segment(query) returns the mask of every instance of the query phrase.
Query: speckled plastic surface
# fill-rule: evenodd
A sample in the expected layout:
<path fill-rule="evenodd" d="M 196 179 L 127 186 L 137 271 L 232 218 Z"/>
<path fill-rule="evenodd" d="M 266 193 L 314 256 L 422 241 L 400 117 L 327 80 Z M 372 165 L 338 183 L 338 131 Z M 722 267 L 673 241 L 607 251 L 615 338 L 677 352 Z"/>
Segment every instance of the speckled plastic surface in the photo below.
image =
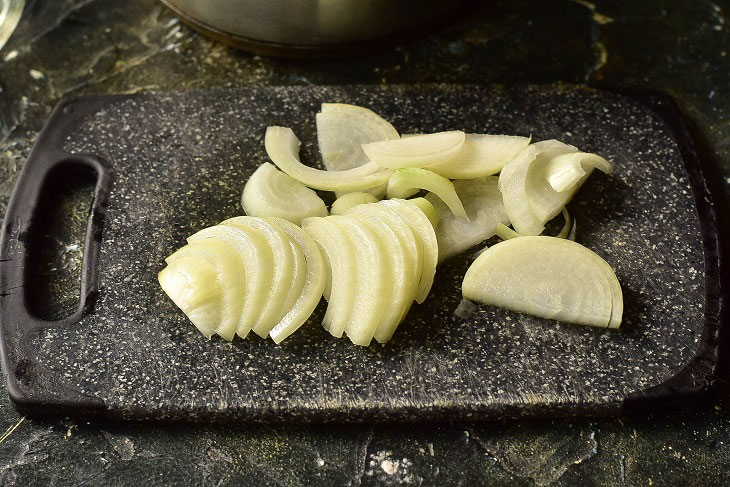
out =
<path fill-rule="evenodd" d="M 718 288 L 713 276 L 706 273 L 701 226 L 687 172 L 678 147 L 667 126 L 653 111 L 625 96 L 572 87 L 436 86 L 427 87 L 256 87 L 180 94 L 131 96 L 103 106 L 70 131 L 63 147 L 70 153 L 93 153 L 112 166 L 112 184 L 100 248 L 98 301 L 78 324 L 36 331 L 27 337 L 27 349 L 39 367 L 104 407 L 108 416 L 124 418 L 357 421 L 375 419 L 444 419 L 558 415 L 619 414 L 626 398 L 668 381 L 696 358 L 709 321 L 706 310 L 707 288 Z M 156 276 L 166 257 L 197 230 L 242 213 L 238 202 L 245 180 L 266 158 L 262 140 L 266 125 L 290 125 L 304 143 L 304 160 L 315 161 L 314 114 L 322 101 L 357 103 L 371 108 L 388 118 L 401 133 L 459 129 L 474 132 L 532 135 L 534 140 L 556 138 L 607 157 L 617 170 L 610 176 L 594 173 L 569 206 L 578 226 L 577 240 L 602 256 L 614 267 L 624 290 L 624 324 L 619 332 L 556 323 L 483 306 L 463 319 L 454 313 L 461 299 L 460 282 L 474 255 L 471 251 L 440 266 L 432 293 L 423 305 L 415 305 L 389 344 L 362 348 L 332 337 L 318 325 L 324 313 L 324 301 L 307 324 L 280 346 L 256 337 L 230 342 L 202 337 L 158 287 Z"/>

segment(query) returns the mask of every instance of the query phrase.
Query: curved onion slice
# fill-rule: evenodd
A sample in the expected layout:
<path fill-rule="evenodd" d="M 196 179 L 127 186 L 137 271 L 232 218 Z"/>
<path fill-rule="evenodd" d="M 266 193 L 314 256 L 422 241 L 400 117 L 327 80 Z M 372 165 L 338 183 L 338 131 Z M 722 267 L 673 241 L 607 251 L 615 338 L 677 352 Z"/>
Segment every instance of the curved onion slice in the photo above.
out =
<path fill-rule="evenodd" d="M 426 216 L 430 222 L 434 229 L 438 228 L 440 221 L 440 217 L 438 213 L 434 207 L 429 201 L 421 197 L 408 199 L 407 201 L 413 204 L 419 208 Z"/>
<path fill-rule="evenodd" d="M 382 167 L 389 168 L 426 167 L 443 163 L 457 155 L 464 143 L 465 135 L 463 131 L 449 131 L 430 134 L 414 135 L 404 138 L 371 143 L 363 145 L 362 149 L 371 161 Z"/>
<path fill-rule="evenodd" d="M 363 144 L 380 141 L 398 139 L 399 135 L 395 128 L 386 120 L 374 112 L 366 108 L 354 105 L 334 103 L 322 103 L 321 112 L 316 114 L 316 120 L 318 144 L 324 165 L 330 171 L 340 171 L 355 168 L 366 164 L 369 160 L 362 148 Z"/>
<path fill-rule="evenodd" d="M 323 322 L 323 326 L 335 337 L 341 337 L 347 322 L 350 318 L 356 295 L 356 283 L 359 278 L 354 248 L 349 235 L 337 224 L 344 217 L 338 216 L 332 216 L 325 218 L 312 218 L 304 220 L 302 227 L 315 241 L 322 251 L 327 271 L 329 292 L 325 288 L 325 296 L 329 301 Z"/>
<path fill-rule="evenodd" d="M 386 248 L 376 226 L 365 220 L 359 221 L 349 216 L 342 216 L 339 222 L 344 230 L 350 235 L 354 249 L 357 273 L 355 300 L 349 322 L 345 325 L 345 331 L 352 343 L 362 346 L 368 346 L 373 338 L 375 331 L 380 323 L 383 311 L 387 307 L 393 288 L 393 283 L 388 269 L 389 265 Z M 351 266 L 350 272 L 354 271 Z"/>
<path fill-rule="evenodd" d="M 623 301 L 620 285 L 612 269 L 601 257 L 581 245 L 569 240 L 544 236 L 526 236 L 501 242 L 484 251 L 468 269 L 463 282 L 463 296 L 471 300 L 555 320 L 601 327 L 616 328 L 620 326 L 623 309 Z"/>
<path fill-rule="evenodd" d="M 360 205 L 346 214 L 370 226 L 382 240 L 385 247 L 385 254 L 391 263 L 388 267 L 391 276 L 384 276 L 392 282 L 392 291 L 387 305 L 383 310 L 381 320 L 374 333 L 374 337 L 381 343 L 389 341 L 397 327 L 406 315 L 411 306 L 416 294 L 423 267 L 422 261 L 423 251 L 411 229 L 400 217 L 394 214 L 387 208 L 379 204 Z"/>
<path fill-rule="evenodd" d="M 244 265 L 235 249 L 227 243 L 213 239 L 207 239 L 197 242 L 193 242 L 181 248 L 166 259 L 167 264 L 171 264 L 180 259 L 191 257 L 208 262 L 215 270 L 216 280 L 222 289 L 222 308 L 220 313 L 221 323 L 215 332 L 225 339 L 231 341 L 236 332 L 241 312 L 245 286 L 245 281 L 241 277 L 246 275 Z"/>
<path fill-rule="evenodd" d="M 224 304 L 223 293 L 214 268 L 206 261 L 190 257 L 185 257 L 172 262 L 158 274 L 158 280 L 163 290 L 205 337 L 210 338 L 215 332 L 221 321 L 221 314 Z"/>
<path fill-rule="evenodd" d="M 504 166 L 499 177 L 499 188 L 502 192 L 504 205 L 511 223 L 517 233 L 524 235 L 538 235 L 544 228 L 545 222 L 554 217 L 567 202 L 567 199 L 557 208 L 557 212 L 546 218 L 539 217 L 535 213 L 532 200 L 537 190 L 536 186 L 541 184 L 533 166 L 543 166 L 554 157 L 565 153 L 576 152 L 576 148 L 555 140 L 547 140 L 530 145 Z M 543 180 L 543 186 L 549 186 Z M 554 211 L 551 203 L 550 212 Z"/>
<path fill-rule="evenodd" d="M 351 208 L 359 205 L 378 202 L 377 198 L 371 194 L 362 192 L 353 192 L 351 193 L 347 193 L 339 197 L 331 206 L 331 214 L 336 215 L 341 215 Z"/>
<path fill-rule="evenodd" d="M 252 228 L 260 231 L 266 239 L 273 254 L 273 270 L 270 275 L 270 284 L 262 307 L 252 328 L 254 332 L 263 338 L 267 336 L 272 327 L 279 322 L 283 314 L 282 308 L 290 298 L 292 284 L 295 280 L 295 270 L 300 258 L 303 262 L 303 255 L 296 256 L 288 236 L 276 227 L 260 218 L 243 216 L 231 218 L 221 222 L 221 225 L 229 225 L 242 228 Z"/>
<path fill-rule="evenodd" d="M 324 202 L 315 192 L 293 178 L 277 169 L 271 163 L 264 163 L 253 173 L 244 186 L 241 200 L 242 206 L 247 215 L 259 217 L 278 217 L 299 225 L 304 218 L 316 216 L 327 216 L 327 210 Z"/>
<path fill-rule="evenodd" d="M 504 240 L 508 240 L 513 238 L 520 237 L 520 235 L 512 229 L 505 224 L 500 223 L 496 225 L 495 234 Z"/>
<path fill-rule="evenodd" d="M 322 190 L 341 191 L 361 191 L 381 185 L 387 181 L 391 172 L 371 162 L 359 167 L 342 171 L 326 171 L 306 166 L 300 162 L 298 154 L 301 143 L 290 128 L 273 126 L 267 128 L 265 138 L 265 149 L 272 162 L 281 170 L 293 178 L 309 187 Z"/>
<path fill-rule="evenodd" d="M 274 342 L 278 344 L 294 332 L 309 318 L 321 299 L 327 278 L 324 260 L 317 244 L 299 227 L 285 220 L 276 218 L 266 218 L 266 221 L 283 231 L 298 245 L 302 248 L 306 261 L 306 281 L 294 304 L 269 333 Z"/>
<path fill-rule="evenodd" d="M 455 216 L 439 198 L 432 194 L 427 194 L 426 199 L 432 204 L 439 214 L 441 221 L 436 233 L 438 239 L 439 261 L 441 262 L 474 246 L 494 235 L 498 224 L 508 224 L 509 220 L 502 201 L 502 195 L 497 186 L 499 182 L 495 176 L 480 179 L 468 180 L 458 180 L 453 182 L 457 195 L 463 204 L 469 220 Z"/>
<path fill-rule="evenodd" d="M 406 198 L 415 194 L 418 190 L 423 189 L 429 191 L 437 196 L 450 208 L 454 215 L 467 219 L 469 219 L 451 181 L 428 170 L 420 168 L 406 168 L 395 170 L 388 181 L 388 198 Z"/>
<path fill-rule="evenodd" d="M 425 300 L 429 293 L 433 283 L 435 275 L 439 252 L 436 234 L 433 226 L 420 207 L 411 202 L 419 199 L 409 200 L 392 199 L 378 203 L 389 209 L 396 215 L 402 218 L 421 242 L 423 257 L 422 261 L 423 265 L 421 270 L 417 293 L 415 298 L 416 302 L 421 303 Z M 425 204 L 430 205 L 427 201 L 423 200 Z"/>
<path fill-rule="evenodd" d="M 566 205 L 592 172 L 595 166 L 611 173 L 612 167 L 606 160 L 594 154 L 576 152 L 574 147 L 555 141 L 546 141 L 534 145 L 541 147 L 541 152 L 531 166 L 528 173 L 526 188 L 532 210 L 536 217 L 544 223 L 558 215 L 562 208 Z M 586 174 L 571 183 L 576 173 L 555 183 L 568 186 L 569 190 L 558 192 L 552 187 L 549 181 L 551 175 L 555 175 L 559 166 L 578 167 Z"/>
<path fill-rule="evenodd" d="M 449 160 L 440 164 L 429 166 L 430 170 L 442 176 L 452 179 L 472 179 L 481 178 L 499 173 L 505 164 L 512 159 L 530 143 L 529 137 L 501 135 L 473 134 L 466 134 L 463 146 L 457 154 Z"/>
<path fill-rule="evenodd" d="M 573 189 L 593 168 L 597 168 L 606 174 L 610 174 L 613 170 L 612 165 L 602 157 L 591 153 L 578 152 L 574 153 L 563 154 L 552 158 L 547 165 L 545 171 L 546 179 L 552 189 L 558 192 L 564 192 Z"/>
<path fill-rule="evenodd" d="M 255 323 L 268 295 L 271 285 L 271 277 L 274 265 L 271 248 L 264 234 L 256 228 L 250 227 L 236 227 L 228 225 L 218 225 L 201 230 L 187 239 L 190 243 L 206 239 L 216 239 L 227 243 L 235 249 L 244 265 L 244 272 L 239 276 L 237 285 L 243 287 L 244 293 L 241 303 L 242 308 L 235 334 L 242 338 L 246 337 Z"/>

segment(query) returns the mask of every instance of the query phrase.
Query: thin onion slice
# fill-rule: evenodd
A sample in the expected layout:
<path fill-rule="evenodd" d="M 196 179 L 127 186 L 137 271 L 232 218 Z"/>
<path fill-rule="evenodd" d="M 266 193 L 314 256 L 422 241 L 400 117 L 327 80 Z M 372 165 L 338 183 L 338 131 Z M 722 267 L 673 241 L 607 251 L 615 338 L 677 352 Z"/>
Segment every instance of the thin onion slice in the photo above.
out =
<path fill-rule="evenodd" d="M 368 219 L 380 227 L 379 234 L 382 238 L 386 247 L 386 253 L 391 262 L 390 268 L 393 282 L 393 290 L 391 295 L 389 307 L 375 331 L 374 336 L 381 344 L 389 341 L 398 326 L 406 316 L 417 294 L 424 267 L 423 260 L 423 246 L 419 235 L 415 234 L 402 215 L 397 214 L 388 207 L 382 204 L 371 204 L 355 207 L 346 214 L 355 218 Z"/>
<path fill-rule="evenodd" d="M 204 260 L 190 257 L 185 257 L 171 263 L 158 274 L 158 280 L 163 290 L 182 311 L 200 332 L 208 338 L 212 336 L 221 323 L 221 313 L 224 307 L 223 291 L 217 277 L 214 266 Z"/>
<path fill-rule="evenodd" d="M 207 239 L 196 242 L 192 242 L 178 250 L 166 259 L 167 264 L 172 264 L 178 260 L 190 257 L 208 262 L 215 271 L 216 279 L 222 289 L 222 308 L 220 314 L 221 321 L 220 326 L 216 329 L 216 333 L 230 342 L 235 334 L 239 322 L 245 290 L 245 281 L 241 277 L 246 275 L 244 265 L 235 249 L 227 243 L 214 239 Z"/>
<path fill-rule="evenodd" d="M 430 170 L 442 176 L 452 179 L 472 179 L 481 178 L 499 173 L 506 163 L 512 159 L 530 143 L 530 138 L 519 136 L 476 134 L 466 134 L 462 148 L 453 158 L 440 164 L 429 166 Z"/>
<path fill-rule="evenodd" d="M 298 155 L 301 143 L 294 133 L 290 128 L 273 126 L 267 128 L 265 138 L 265 149 L 272 162 L 280 169 L 296 180 L 311 188 L 323 190 L 338 191 L 361 191 L 381 185 L 387 182 L 391 172 L 371 162 L 359 167 L 342 171 L 328 171 L 306 166 L 300 162 Z"/>
<path fill-rule="evenodd" d="M 302 255 L 295 255 L 294 249 L 288 236 L 276 227 L 260 218 L 243 216 L 231 218 L 221 222 L 221 225 L 229 225 L 245 229 L 252 228 L 260 231 L 265 237 L 271 249 L 273 256 L 273 270 L 271 274 L 271 282 L 262 307 L 252 328 L 254 332 L 262 338 L 266 337 L 275 324 L 279 322 L 283 313 L 281 309 L 290 297 L 290 293 L 295 276 L 295 272 L 299 258 L 303 259 Z"/>
<path fill-rule="evenodd" d="M 293 178 L 277 169 L 271 163 L 264 163 L 253 173 L 244 186 L 241 199 L 242 207 L 247 215 L 259 217 L 278 217 L 299 225 L 304 218 L 328 215 L 324 201 L 312 190 Z"/>
<path fill-rule="evenodd" d="M 321 299 L 327 278 L 324 260 L 319 248 L 312 238 L 308 235 L 302 229 L 286 220 L 275 218 L 264 219 L 287 234 L 291 240 L 301 247 L 306 260 L 306 281 L 297 298 L 295 303 L 269 333 L 275 343 L 280 343 L 300 327 L 309 318 Z"/>
<path fill-rule="evenodd" d="M 357 273 L 356 296 L 349 322 L 345 325 L 345 331 L 352 343 L 368 347 L 381 320 L 381 313 L 386 306 L 391 294 L 393 286 L 388 270 L 388 260 L 386 254 L 386 249 L 376 227 L 365 221 L 359 221 L 347 216 L 341 216 L 339 222 L 344 230 L 349 234 L 354 249 Z"/>
<path fill-rule="evenodd" d="M 376 197 L 369 193 L 359 192 L 354 192 L 350 193 L 347 193 L 339 197 L 331 206 L 331 215 L 339 215 L 343 214 L 349 209 L 362 204 L 374 203 L 378 201 Z"/>
<path fill-rule="evenodd" d="M 456 193 L 463 204 L 469 220 L 455 216 L 442 200 L 433 194 L 429 194 L 425 197 L 434 206 L 440 217 L 440 224 L 436 232 L 438 240 L 439 256 L 439 263 L 464 251 L 482 242 L 495 234 L 498 224 L 508 224 L 509 220 L 502 201 L 502 195 L 498 188 L 498 181 L 496 177 L 489 177 L 480 179 L 466 180 L 457 180 L 453 182 Z"/>
<path fill-rule="evenodd" d="M 388 182 L 388 198 L 406 198 L 413 195 L 419 190 L 423 189 L 429 191 L 437 196 L 450 208 L 454 215 L 467 219 L 469 219 L 451 181 L 426 169 L 418 168 L 403 168 L 394 171 Z"/>
<path fill-rule="evenodd" d="M 620 285 L 611 267 L 599 256 L 585 247 L 569 240 L 544 236 L 526 236 L 503 241 L 484 251 L 467 270 L 463 283 L 463 297 L 480 303 L 497 306 L 549 319 L 599 327 L 616 328 L 620 327 L 623 303 Z"/>
<path fill-rule="evenodd" d="M 365 144 L 362 148 L 369 160 L 382 167 L 387 168 L 427 167 L 446 162 L 458 154 L 465 140 L 465 134 L 461 131 L 449 131 L 429 134 L 415 135 L 395 140 L 390 140 Z"/>
<path fill-rule="evenodd" d="M 328 304 L 323 322 L 323 326 L 335 337 L 341 337 L 345 329 L 345 325 L 350 318 L 355 299 L 358 276 L 358 263 L 355 257 L 354 246 L 348 233 L 346 233 L 338 223 L 343 217 L 339 216 L 331 216 L 326 218 L 311 218 L 303 221 L 302 227 L 315 241 L 319 246 L 325 261 L 328 282 L 325 289 L 325 296 L 328 300 Z"/>
<path fill-rule="evenodd" d="M 402 218 L 420 240 L 423 252 L 421 275 L 418 286 L 418 290 L 415 298 L 416 302 L 421 303 L 426 299 L 431 289 L 435 276 L 439 252 L 437 238 L 433 225 L 426 215 L 436 210 L 424 212 L 419 206 L 411 202 L 419 199 L 409 200 L 391 199 L 378 203 L 391 210 L 396 215 Z M 421 205 L 430 205 L 425 199 Z"/>
<path fill-rule="evenodd" d="M 188 242 L 194 242 L 209 238 L 225 242 L 235 249 L 244 265 L 244 272 L 238 276 L 238 281 L 237 285 L 242 287 L 244 293 L 241 303 L 241 310 L 235 334 L 242 338 L 246 337 L 255 323 L 268 295 L 271 285 L 271 277 L 274 266 L 273 257 L 270 245 L 265 236 L 259 229 L 252 227 L 236 227 L 228 225 L 217 225 L 202 230 L 188 238 Z"/>

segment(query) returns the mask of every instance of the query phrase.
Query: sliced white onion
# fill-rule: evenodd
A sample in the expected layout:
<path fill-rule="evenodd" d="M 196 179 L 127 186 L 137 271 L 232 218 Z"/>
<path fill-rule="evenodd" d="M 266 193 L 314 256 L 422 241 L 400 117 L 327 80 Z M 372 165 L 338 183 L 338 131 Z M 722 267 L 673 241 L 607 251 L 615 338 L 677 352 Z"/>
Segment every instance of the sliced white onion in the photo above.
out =
<path fill-rule="evenodd" d="M 374 203 L 378 201 L 376 197 L 369 193 L 359 192 L 354 192 L 350 193 L 347 193 L 339 197 L 331 206 L 331 215 L 339 215 L 343 214 L 349 209 L 362 204 Z"/>
<path fill-rule="evenodd" d="M 398 326 L 405 317 L 412 304 L 418 290 L 418 286 L 423 268 L 423 250 L 422 245 L 402 218 L 394 214 L 385 206 L 378 204 L 369 204 L 355 207 L 346 214 L 373 228 L 385 247 L 385 256 L 391 263 L 387 266 L 391 276 L 385 276 L 392 281 L 392 291 L 387 305 L 382 311 L 381 320 L 374 333 L 376 340 L 382 343 L 389 341 Z"/>
<path fill-rule="evenodd" d="M 438 227 L 440 223 L 440 218 L 439 214 L 434 207 L 429 201 L 422 197 L 412 198 L 405 201 L 411 203 L 418 207 L 426 216 L 435 230 Z"/>
<path fill-rule="evenodd" d="M 215 239 L 225 242 L 235 249 L 244 265 L 244 272 L 239 275 L 236 285 L 242 288 L 244 294 L 241 303 L 241 309 L 236 334 L 242 338 L 246 337 L 252 328 L 264 306 L 272 285 L 271 278 L 274 266 L 273 255 L 270 245 L 265 236 L 261 231 L 253 227 L 237 227 L 226 225 L 219 225 L 201 230 L 187 239 L 191 243 L 205 239 Z"/>
<path fill-rule="evenodd" d="M 311 218 L 303 221 L 302 227 L 315 241 L 319 246 L 325 261 L 329 292 L 325 288 L 325 296 L 329 302 L 322 325 L 335 337 L 341 337 L 351 316 L 356 294 L 357 281 L 359 277 L 357 273 L 357 262 L 353 244 L 348 233 L 344 231 L 338 223 L 343 216 L 332 216 L 325 218 Z"/>
<path fill-rule="evenodd" d="M 245 284 L 241 277 L 245 275 L 245 268 L 239 256 L 232 246 L 222 241 L 209 239 L 204 241 L 191 243 L 178 250 L 165 260 L 169 265 L 180 259 L 190 257 L 206 261 L 215 269 L 216 279 L 220 284 L 222 292 L 222 308 L 220 313 L 221 321 L 220 326 L 216 329 L 216 333 L 230 342 L 235 334 L 240 316 Z"/>
<path fill-rule="evenodd" d="M 610 174 L 613 170 L 612 165 L 602 157 L 591 153 L 578 152 L 563 154 L 552 158 L 547 165 L 545 171 L 546 179 L 555 192 L 564 192 L 573 189 L 593 168 L 597 168 L 606 174 Z"/>
<path fill-rule="evenodd" d="M 337 171 L 352 169 L 366 164 L 369 160 L 362 148 L 363 144 L 380 141 L 398 139 L 399 135 L 395 128 L 386 120 L 374 112 L 366 108 L 354 105 L 333 103 L 322 103 L 321 112 L 316 114 L 317 137 L 323 163 L 328 170 Z"/>
<path fill-rule="evenodd" d="M 321 299 L 327 278 L 324 260 L 319 248 L 312 238 L 308 235 L 302 229 L 288 221 L 276 218 L 266 218 L 267 221 L 287 234 L 302 250 L 306 260 L 306 281 L 295 302 L 278 323 L 272 329 L 269 334 L 277 344 L 284 340 L 301 326 L 309 318 Z"/>
<path fill-rule="evenodd" d="M 468 269 L 463 282 L 463 296 L 470 300 L 550 319 L 599 327 L 619 328 L 621 321 L 623 302 L 620 285 L 611 267 L 599 256 L 581 245 L 566 239 L 543 236 L 526 236 L 501 242 L 484 251 Z"/>
<path fill-rule="evenodd" d="M 534 145 L 540 148 L 540 152 L 530 167 L 526 183 L 526 189 L 533 212 L 539 221 L 543 224 L 558 215 L 562 209 L 570 200 L 596 167 L 611 173 L 612 167 L 606 160 L 594 154 L 579 152 L 572 146 L 556 141 L 545 141 Z M 573 167 L 574 176 L 560 177 L 556 176 L 560 167 Z M 565 191 L 559 192 L 554 189 L 549 181 L 551 175 L 559 187 L 564 185 L 570 188 Z M 581 178 L 571 181 L 581 170 L 585 173 Z"/>
<path fill-rule="evenodd" d="M 356 266 L 355 270 L 357 277 L 355 298 L 350 319 L 345 327 L 345 331 L 352 343 L 362 346 L 369 345 L 381 320 L 383 311 L 386 307 L 392 293 L 393 285 L 388 268 L 389 263 L 386 253 L 386 249 L 376 227 L 364 221 L 359 221 L 347 216 L 341 216 L 338 222 L 349 235 L 354 249 Z M 353 267 L 348 270 L 353 273 Z"/>
<path fill-rule="evenodd" d="M 481 178 L 499 173 L 505 164 L 512 159 L 530 143 L 529 137 L 501 135 L 473 134 L 466 134 L 462 148 L 453 158 L 440 164 L 429 166 L 429 170 L 451 179 L 472 179 Z"/>
<path fill-rule="evenodd" d="M 455 216 L 447 206 L 435 194 L 429 194 L 425 197 L 434 206 L 440 217 L 440 224 L 436 232 L 438 240 L 439 260 L 441 262 L 474 246 L 494 235 L 498 224 L 508 224 L 509 220 L 502 201 L 502 195 L 498 188 L 498 181 L 496 177 L 489 177 L 479 179 L 454 181 L 453 184 L 459 199 L 463 204 L 469 220 Z"/>
<path fill-rule="evenodd" d="M 426 169 L 418 168 L 405 168 L 395 170 L 388 182 L 388 198 L 407 198 L 422 189 L 429 191 L 437 196 L 450 208 L 454 215 L 467 219 L 469 219 L 451 181 Z"/>
<path fill-rule="evenodd" d="M 456 156 L 464 143 L 465 135 L 463 131 L 450 131 L 430 134 L 414 135 L 409 137 L 366 144 L 362 147 L 369 160 L 384 168 L 426 167 L 443 163 Z"/>
<path fill-rule="evenodd" d="M 220 225 L 229 225 L 245 229 L 252 228 L 261 232 L 266 239 L 273 254 L 273 270 L 271 274 L 271 283 L 262 307 L 252 328 L 255 333 L 263 338 L 267 336 L 269 332 L 280 320 L 286 311 L 281 310 L 291 298 L 291 290 L 296 277 L 295 272 L 303 272 L 304 257 L 300 250 L 296 252 L 288 235 L 269 223 L 260 218 L 245 217 L 236 217 L 223 221 Z"/>
<path fill-rule="evenodd" d="M 327 216 L 327 210 L 324 201 L 312 190 L 293 178 L 277 169 L 271 163 L 264 163 L 253 173 L 244 186 L 241 200 L 242 206 L 247 215 L 259 217 L 278 217 L 299 225 L 304 218 L 316 216 Z"/>
<path fill-rule="evenodd" d="M 381 185 L 387 182 L 391 172 L 371 162 L 352 169 L 341 171 L 327 171 L 306 166 L 300 162 L 298 155 L 301 143 L 289 127 L 267 127 L 265 138 L 265 149 L 272 162 L 280 169 L 293 178 L 311 188 L 334 191 L 361 191 Z"/>
<path fill-rule="evenodd" d="M 418 290 L 415 298 L 416 302 L 421 303 L 426 299 L 431 289 L 435 276 L 439 251 L 436 234 L 432 223 L 426 215 L 435 212 L 432 206 L 425 200 L 421 198 L 410 200 L 395 199 L 382 201 L 378 203 L 389 209 L 397 216 L 403 219 L 420 241 L 423 253 L 421 275 L 418 286 Z M 425 212 L 420 208 L 427 207 Z"/>
<path fill-rule="evenodd" d="M 158 280 L 163 290 L 182 311 L 203 335 L 210 338 L 221 324 L 221 315 L 224 308 L 224 293 L 218 280 L 215 267 L 205 260 L 189 257 L 185 257 L 171 263 L 158 274 Z"/>

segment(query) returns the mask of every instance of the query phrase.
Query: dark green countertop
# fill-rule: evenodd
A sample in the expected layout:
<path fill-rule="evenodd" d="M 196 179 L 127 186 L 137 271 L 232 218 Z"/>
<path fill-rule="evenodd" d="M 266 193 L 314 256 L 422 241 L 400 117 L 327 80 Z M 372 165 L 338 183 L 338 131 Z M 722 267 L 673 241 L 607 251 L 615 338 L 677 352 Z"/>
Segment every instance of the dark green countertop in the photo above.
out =
<path fill-rule="evenodd" d="M 434 36 L 363 59 L 331 62 L 294 62 L 268 59 L 239 52 L 206 39 L 183 26 L 157 1 L 56 0 L 31 2 L 14 36 L 0 54 L 0 209 L 3 213 L 20 168 L 53 106 L 64 96 L 149 91 L 189 90 L 230 84 L 260 85 L 447 82 L 466 83 L 585 83 L 596 87 L 656 89 L 672 95 L 687 118 L 703 159 L 717 169 L 717 182 L 727 194 L 730 181 L 730 5 L 721 3 L 647 0 L 643 2 L 563 0 L 487 2 Z M 221 426 L 126 423 L 81 423 L 70 420 L 46 421 L 18 417 L 5 395 L 0 394 L 0 430 L 9 429 L 0 439 L 0 482 L 4 485 L 232 485 L 375 485 L 721 485 L 730 483 L 730 418 L 715 402 L 674 413 L 621 419 L 401 426 Z"/>

